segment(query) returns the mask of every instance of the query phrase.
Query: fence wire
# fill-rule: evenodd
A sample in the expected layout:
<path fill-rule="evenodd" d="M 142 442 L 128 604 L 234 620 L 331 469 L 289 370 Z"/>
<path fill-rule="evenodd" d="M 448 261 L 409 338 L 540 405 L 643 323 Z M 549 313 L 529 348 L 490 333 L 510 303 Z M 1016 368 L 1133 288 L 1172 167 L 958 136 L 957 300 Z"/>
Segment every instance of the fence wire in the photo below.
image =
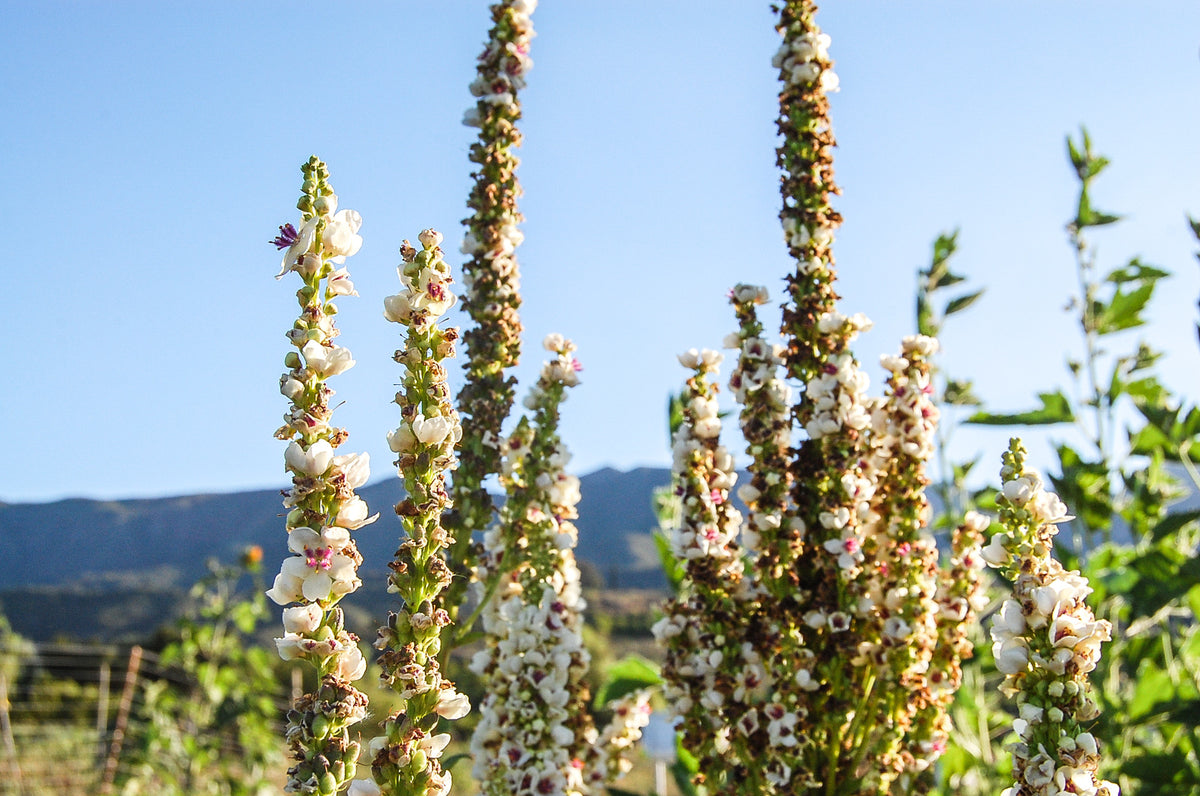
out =
<path fill-rule="evenodd" d="M 155 653 L 133 646 L 38 643 L 22 643 L 15 646 L 0 646 L 0 796 L 117 796 L 116 784 L 130 775 L 128 750 L 135 748 L 146 729 L 145 693 L 147 684 L 159 681 L 184 690 L 193 687 L 183 672 L 163 664 Z M 279 702 L 280 723 L 288 705 Z M 226 751 L 235 755 L 238 750 L 231 745 Z"/>

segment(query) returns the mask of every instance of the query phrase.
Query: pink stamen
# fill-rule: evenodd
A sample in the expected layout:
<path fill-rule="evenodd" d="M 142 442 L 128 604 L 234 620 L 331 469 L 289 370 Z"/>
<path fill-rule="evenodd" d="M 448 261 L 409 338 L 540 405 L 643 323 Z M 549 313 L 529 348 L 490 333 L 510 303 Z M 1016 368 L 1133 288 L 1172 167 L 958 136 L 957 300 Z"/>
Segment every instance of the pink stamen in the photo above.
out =
<path fill-rule="evenodd" d="M 306 563 L 310 568 L 329 571 L 332 567 L 332 559 L 334 554 L 332 548 L 305 549 Z"/>

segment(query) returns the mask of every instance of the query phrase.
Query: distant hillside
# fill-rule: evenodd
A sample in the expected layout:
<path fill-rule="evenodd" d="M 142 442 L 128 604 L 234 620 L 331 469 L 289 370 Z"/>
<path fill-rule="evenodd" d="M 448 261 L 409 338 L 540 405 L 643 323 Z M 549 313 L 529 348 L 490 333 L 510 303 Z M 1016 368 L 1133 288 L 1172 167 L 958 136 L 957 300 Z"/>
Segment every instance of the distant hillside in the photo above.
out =
<path fill-rule="evenodd" d="M 262 546 L 269 581 L 286 552 L 280 492 L 268 491 L 116 501 L 73 499 L 41 504 L 0 504 L 0 561 L 0 603 L 17 631 L 42 640 L 60 634 L 86 637 L 108 631 L 136 633 L 168 619 L 191 584 L 205 573 L 205 562 L 213 556 L 230 562 L 248 545 Z M 579 557 L 612 587 L 665 588 L 650 534 L 656 524 L 651 503 L 653 489 L 670 481 L 667 468 L 640 468 L 625 472 L 606 468 L 581 477 Z M 371 613 L 387 600 L 382 588 L 385 569 L 399 542 L 399 524 L 390 509 L 402 496 L 400 480 L 388 477 L 359 491 L 373 511 L 382 512 L 381 520 L 355 533 L 364 558 L 364 596 L 355 601 Z"/>

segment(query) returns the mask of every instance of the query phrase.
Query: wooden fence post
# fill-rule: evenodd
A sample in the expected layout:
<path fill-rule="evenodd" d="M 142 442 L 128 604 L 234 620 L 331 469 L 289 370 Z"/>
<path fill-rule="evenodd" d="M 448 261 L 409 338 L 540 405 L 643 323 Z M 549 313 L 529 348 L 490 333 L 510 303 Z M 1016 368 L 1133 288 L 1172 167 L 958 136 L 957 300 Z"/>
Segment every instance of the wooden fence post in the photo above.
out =
<path fill-rule="evenodd" d="M 113 732 L 111 744 L 105 764 L 101 788 L 101 793 L 105 795 L 111 794 L 115 777 L 138 676 L 143 651 L 141 647 L 136 645 L 131 648 L 129 660 Z"/>

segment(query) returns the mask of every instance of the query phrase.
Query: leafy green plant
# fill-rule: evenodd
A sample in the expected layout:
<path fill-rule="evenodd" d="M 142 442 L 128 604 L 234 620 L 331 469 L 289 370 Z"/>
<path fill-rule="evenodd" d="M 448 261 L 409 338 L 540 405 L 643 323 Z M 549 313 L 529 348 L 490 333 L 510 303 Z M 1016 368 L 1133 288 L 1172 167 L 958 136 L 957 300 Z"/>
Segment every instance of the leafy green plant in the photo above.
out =
<path fill-rule="evenodd" d="M 142 729 L 126 742 L 131 763 L 124 765 L 118 791 L 123 794 L 211 794 L 215 796 L 248 796 L 275 792 L 283 758 L 279 735 L 281 689 L 267 651 L 252 637 L 267 617 L 265 590 L 259 574 L 260 549 L 251 548 L 236 566 L 209 561 L 209 574 L 192 588 L 190 609 L 176 627 L 174 639 L 161 651 L 160 660 L 172 676 L 144 681 L 136 724 Z M 238 588 L 247 579 L 252 587 L 248 593 Z"/>
<path fill-rule="evenodd" d="M 1180 477 L 1187 475 L 1198 484 L 1188 453 L 1200 438 L 1200 408 L 1187 405 L 1163 384 L 1155 370 L 1161 354 L 1142 339 L 1130 340 L 1131 334 L 1143 330 L 1156 287 L 1171 274 L 1135 257 L 1101 275 L 1096 249 L 1087 236 L 1095 229 L 1117 223 L 1121 216 L 1096 209 L 1090 189 L 1110 161 L 1095 153 L 1086 129 L 1076 139 L 1067 139 L 1067 152 L 1080 184 L 1075 216 L 1066 227 L 1074 252 L 1080 292 L 1068 306 L 1076 315 L 1082 339 L 1083 356 L 1067 360 L 1075 398 L 1060 388 L 1038 393 L 1039 406 L 1028 411 L 1004 414 L 979 411 L 967 422 L 999 426 L 1075 425 L 1079 442 L 1055 441 L 1058 470 L 1049 480 L 1074 514 L 1070 543 L 1059 543 L 1059 555 L 1084 571 L 1094 585 L 1097 615 L 1113 623 L 1114 639 L 1094 677 L 1101 717 L 1092 732 L 1106 749 L 1106 776 L 1119 781 L 1125 793 L 1200 794 L 1200 745 L 1195 727 L 1200 716 L 1200 638 L 1195 630 L 1200 603 L 1200 510 L 1178 502 L 1185 494 Z"/>

